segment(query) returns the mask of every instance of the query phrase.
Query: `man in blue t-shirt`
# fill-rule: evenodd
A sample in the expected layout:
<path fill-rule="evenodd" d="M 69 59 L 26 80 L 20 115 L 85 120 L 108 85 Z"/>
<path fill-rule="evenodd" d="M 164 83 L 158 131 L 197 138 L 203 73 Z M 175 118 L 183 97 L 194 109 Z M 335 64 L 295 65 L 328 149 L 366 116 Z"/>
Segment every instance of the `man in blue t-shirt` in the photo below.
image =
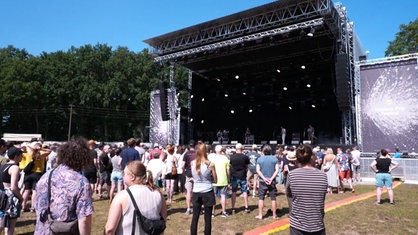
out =
<path fill-rule="evenodd" d="M 272 155 L 272 149 L 270 145 L 265 145 L 262 151 L 264 155 L 260 157 L 257 161 L 256 167 L 256 171 L 259 176 L 259 204 L 258 202 L 259 208 L 259 212 L 256 218 L 261 220 L 263 211 L 265 194 L 266 195 L 268 191 L 272 202 L 273 219 L 277 218 L 276 211 L 277 207 L 276 198 L 277 189 L 276 188 L 276 178 L 279 171 L 279 167 L 278 160 L 275 156 Z"/>

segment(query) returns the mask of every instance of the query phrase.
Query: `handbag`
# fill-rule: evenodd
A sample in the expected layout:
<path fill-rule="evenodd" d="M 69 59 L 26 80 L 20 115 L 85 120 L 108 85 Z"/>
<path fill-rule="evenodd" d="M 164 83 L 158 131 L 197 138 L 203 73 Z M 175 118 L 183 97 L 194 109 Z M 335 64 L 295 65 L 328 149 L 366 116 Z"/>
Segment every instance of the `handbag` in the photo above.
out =
<path fill-rule="evenodd" d="M 136 219 L 141 226 L 145 233 L 152 235 L 158 235 L 163 233 L 166 227 L 166 225 L 164 220 L 161 215 L 159 219 L 155 220 L 146 218 L 146 217 L 142 215 L 129 188 L 126 188 L 127 191 L 135 208 L 135 211 L 132 224 L 133 226 L 132 231 L 132 235 L 136 234 L 135 233 L 135 221 Z"/>
<path fill-rule="evenodd" d="M 328 162 L 326 162 L 328 163 L 324 165 L 323 168 L 324 171 L 328 171 L 331 167 L 335 159 L 335 156 L 332 161 Z"/>
<path fill-rule="evenodd" d="M 78 223 L 78 219 L 77 219 L 70 221 L 59 221 L 55 220 L 51 217 L 50 206 L 48 206 L 48 209 L 42 213 L 41 212 L 40 218 L 41 216 L 41 222 L 45 222 L 49 223 L 49 228 L 54 235 L 78 235 L 79 233 Z M 54 167 L 53 171 L 52 169 L 48 178 L 48 204 L 50 204 L 51 200 L 51 180 L 52 174 L 55 169 Z M 75 211 L 75 207 L 73 204 L 73 211 Z"/>

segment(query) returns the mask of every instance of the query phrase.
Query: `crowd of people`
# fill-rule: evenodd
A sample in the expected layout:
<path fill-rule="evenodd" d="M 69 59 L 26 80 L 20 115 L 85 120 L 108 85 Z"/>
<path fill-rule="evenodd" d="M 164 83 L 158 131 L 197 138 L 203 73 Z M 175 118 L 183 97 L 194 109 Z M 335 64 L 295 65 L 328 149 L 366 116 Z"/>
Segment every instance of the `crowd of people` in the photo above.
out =
<path fill-rule="evenodd" d="M 231 148 L 220 145 L 213 146 L 200 142 L 190 141 L 189 146 L 161 146 L 157 143 L 151 146 L 143 144 L 141 139 L 129 138 L 124 146 L 97 143 L 93 140 L 77 139 L 61 144 L 46 145 L 39 142 L 20 144 L 8 144 L 1 140 L 0 156 L 0 193 L 9 189 L 18 201 L 17 212 L 11 216 L 10 211 L 0 210 L 0 227 L 5 228 L 6 234 L 13 234 L 20 212 L 36 212 L 37 216 L 35 234 L 53 234 L 47 229 L 51 220 L 68 221 L 78 221 L 78 234 L 90 234 L 92 225 L 93 197 L 109 200 L 110 208 L 104 234 L 146 234 L 140 225 L 134 226 L 135 203 L 146 218 L 167 220 L 167 206 L 174 202 L 174 194 L 185 193 L 186 205 L 185 214 L 192 215 L 190 234 L 197 234 L 199 215 L 204 214 L 204 234 L 211 234 L 211 219 L 217 215 L 215 210 L 216 200 L 220 197 L 221 211 L 218 216 L 225 217 L 233 216 L 239 210 L 245 213 L 251 212 L 248 197 L 258 198 L 258 211 L 256 219 L 263 219 L 264 201 L 266 196 L 270 197 L 272 218 L 277 218 L 278 214 L 276 199 L 278 192 L 277 184 L 284 184 L 285 192 L 289 205 L 289 211 L 291 234 L 302 234 L 307 231 L 325 235 L 324 214 L 324 201 L 327 193 L 355 192 L 354 184 L 361 181 L 360 172 L 360 151 L 355 147 L 344 151 L 337 147 L 335 155 L 332 148 L 313 148 L 309 145 L 289 146 L 252 145 L 247 150 L 240 142 Z M 377 204 L 381 203 L 382 188 L 386 187 L 389 193 L 390 205 L 394 203 L 390 171 L 398 166 L 391 158 L 386 150 L 382 150 L 370 167 L 376 172 Z M 243 205 L 237 205 L 237 194 L 239 190 L 243 200 Z M 227 206 L 227 198 L 231 198 L 231 208 Z M 129 194 L 133 195 L 131 200 Z"/>

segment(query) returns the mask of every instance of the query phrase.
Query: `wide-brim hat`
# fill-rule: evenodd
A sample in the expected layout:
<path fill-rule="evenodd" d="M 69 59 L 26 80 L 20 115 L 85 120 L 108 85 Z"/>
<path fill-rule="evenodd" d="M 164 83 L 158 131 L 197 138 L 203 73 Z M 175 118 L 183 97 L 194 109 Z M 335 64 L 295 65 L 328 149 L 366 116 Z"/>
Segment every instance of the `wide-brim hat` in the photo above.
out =
<path fill-rule="evenodd" d="M 286 156 L 287 160 L 291 161 L 295 161 L 297 160 L 296 155 L 297 154 L 293 151 L 289 151 Z"/>

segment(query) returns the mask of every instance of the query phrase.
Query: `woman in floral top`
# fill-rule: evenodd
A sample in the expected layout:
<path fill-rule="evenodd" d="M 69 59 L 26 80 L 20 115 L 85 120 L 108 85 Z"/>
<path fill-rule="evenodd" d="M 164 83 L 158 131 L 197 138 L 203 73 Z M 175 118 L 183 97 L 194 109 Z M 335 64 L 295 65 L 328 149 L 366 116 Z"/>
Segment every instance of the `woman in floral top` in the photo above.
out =
<path fill-rule="evenodd" d="M 58 150 L 58 167 L 52 172 L 51 183 L 51 203 L 48 202 L 48 178 L 52 171 L 50 171 L 43 175 L 37 184 L 36 189 L 37 192 L 35 202 L 35 207 L 37 214 L 36 228 L 34 234 L 53 234 L 49 229 L 48 221 L 42 223 L 40 219 L 49 206 L 52 219 L 60 221 L 69 221 L 78 219 L 79 235 L 87 235 L 91 234 L 92 219 L 92 215 L 94 211 L 93 205 L 92 192 L 91 188 L 87 179 L 80 173 L 88 163 L 89 155 L 89 151 L 86 140 L 79 139 L 74 141 L 70 141 L 63 145 Z"/>

